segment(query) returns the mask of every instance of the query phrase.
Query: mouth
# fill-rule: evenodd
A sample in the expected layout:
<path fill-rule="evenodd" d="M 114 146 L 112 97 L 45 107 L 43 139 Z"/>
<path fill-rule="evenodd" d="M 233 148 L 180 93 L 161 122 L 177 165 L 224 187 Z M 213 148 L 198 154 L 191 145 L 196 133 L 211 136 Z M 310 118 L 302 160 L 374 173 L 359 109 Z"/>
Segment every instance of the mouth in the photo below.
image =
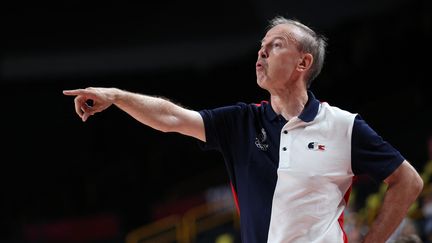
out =
<path fill-rule="evenodd" d="M 264 66 L 261 62 L 257 62 L 256 65 L 256 70 L 261 70 L 265 67 Z"/>

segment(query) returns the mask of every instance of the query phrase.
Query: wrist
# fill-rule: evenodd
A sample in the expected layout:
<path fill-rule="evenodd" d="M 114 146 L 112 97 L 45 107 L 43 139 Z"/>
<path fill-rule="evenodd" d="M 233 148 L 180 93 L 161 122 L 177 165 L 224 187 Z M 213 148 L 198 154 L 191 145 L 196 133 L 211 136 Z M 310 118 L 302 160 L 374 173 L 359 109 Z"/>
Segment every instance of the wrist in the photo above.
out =
<path fill-rule="evenodd" d="M 121 101 L 123 96 L 125 92 L 117 88 L 109 88 L 108 97 L 108 98 L 111 102 L 111 103 L 115 104 Z"/>

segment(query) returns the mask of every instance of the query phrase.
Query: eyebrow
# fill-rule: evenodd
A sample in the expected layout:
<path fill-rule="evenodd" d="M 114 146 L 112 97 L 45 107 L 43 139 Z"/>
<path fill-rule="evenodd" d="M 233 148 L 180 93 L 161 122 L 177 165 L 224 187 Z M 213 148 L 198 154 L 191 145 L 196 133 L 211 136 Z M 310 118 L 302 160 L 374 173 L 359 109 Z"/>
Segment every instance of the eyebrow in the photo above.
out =
<path fill-rule="evenodd" d="M 280 36 L 275 36 L 277 37 L 272 37 L 271 40 L 273 41 L 278 39 L 282 40 L 286 40 L 284 38 Z M 265 39 L 266 38 L 262 39 L 260 43 L 263 44 L 265 40 Z"/>

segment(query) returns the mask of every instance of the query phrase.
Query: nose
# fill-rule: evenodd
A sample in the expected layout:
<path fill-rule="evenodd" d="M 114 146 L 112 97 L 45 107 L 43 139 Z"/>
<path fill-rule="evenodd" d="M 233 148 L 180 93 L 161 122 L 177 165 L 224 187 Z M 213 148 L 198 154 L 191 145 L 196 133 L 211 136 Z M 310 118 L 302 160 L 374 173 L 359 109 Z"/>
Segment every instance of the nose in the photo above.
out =
<path fill-rule="evenodd" d="M 258 52 L 258 56 L 261 58 L 267 58 L 268 56 L 267 52 L 264 46 L 263 47 L 262 46 Z"/>

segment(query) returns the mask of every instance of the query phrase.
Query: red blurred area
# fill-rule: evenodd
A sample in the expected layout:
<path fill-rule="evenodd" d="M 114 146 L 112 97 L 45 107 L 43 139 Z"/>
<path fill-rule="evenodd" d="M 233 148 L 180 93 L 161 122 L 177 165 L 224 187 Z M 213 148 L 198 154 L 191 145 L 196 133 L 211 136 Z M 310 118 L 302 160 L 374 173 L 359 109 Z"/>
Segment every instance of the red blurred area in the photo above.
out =
<path fill-rule="evenodd" d="M 33 224 L 25 226 L 24 231 L 25 239 L 31 241 L 56 242 L 61 242 L 65 243 L 70 242 L 82 242 L 80 243 L 102 240 L 114 239 L 120 235 L 120 224 L 118 219 L 115 215 L 105 214 L 101 215 L 60 220 L 55 222 L 40 224 Z"/>

